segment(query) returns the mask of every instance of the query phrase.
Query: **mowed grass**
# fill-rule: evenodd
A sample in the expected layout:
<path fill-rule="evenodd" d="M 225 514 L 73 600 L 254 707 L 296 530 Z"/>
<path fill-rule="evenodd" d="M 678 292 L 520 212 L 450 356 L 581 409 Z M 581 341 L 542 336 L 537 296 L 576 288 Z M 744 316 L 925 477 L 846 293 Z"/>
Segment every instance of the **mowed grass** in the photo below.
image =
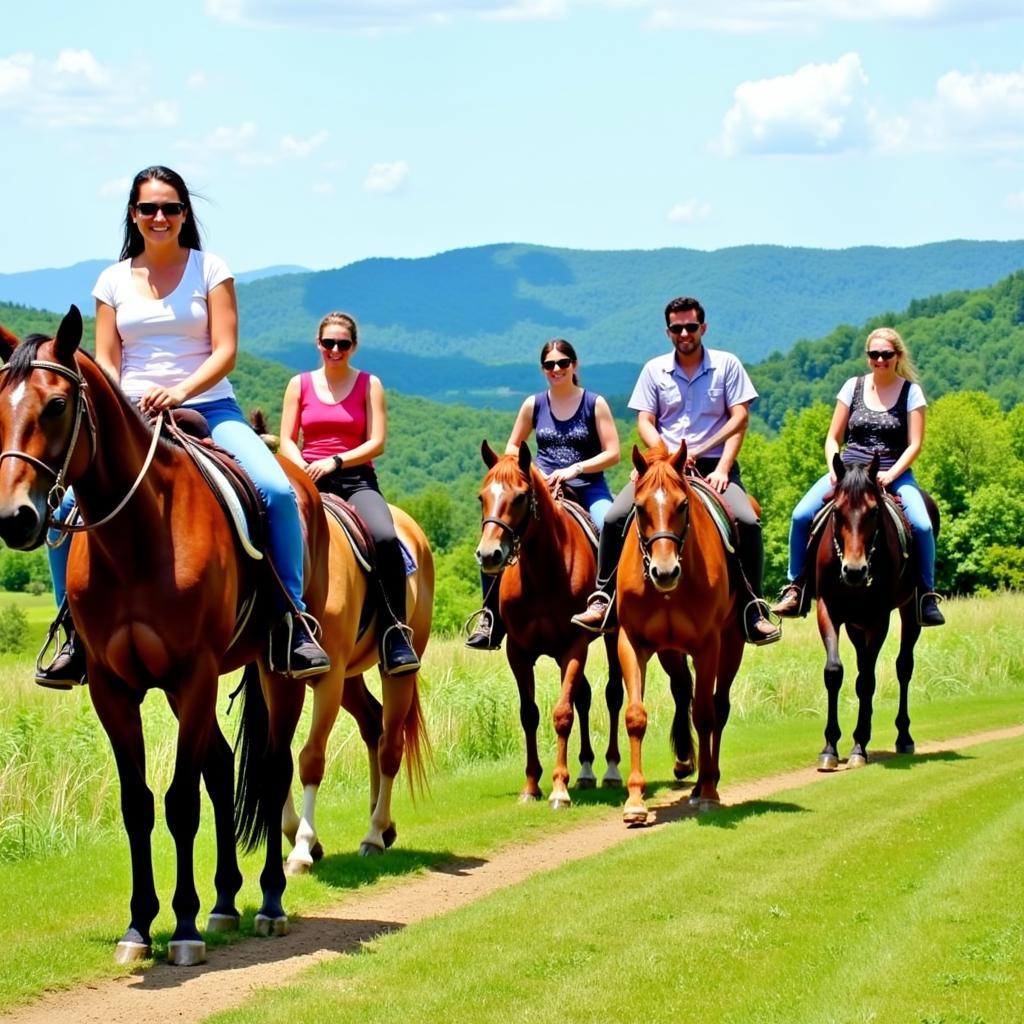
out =
<path fill-rule="evenodd" d="M 130 875 L 112 758 L 84 691 L 62 694 L 43 691 L 31 684 L 31 662 L 25 658 L 0 671 L 0 879 L 8 896 L 0 912 L 7 956 L 0 965 L 0 1008 L 30 999 L 41 991 L 119 973 L 111 962 L 113 945 L 127 924 Z M 317 821 L 329 855 L 312 877 L 290 881 L 285 904 L 293 915 L 308 914 L 352 890 L 418 871 L 454 857 L 486 857 L 501 846 L 619 812 L 620 792 L 577 793 L 572 811 L 553 815 L 544 804 L 521 808 L 514 799 L 522 783 L 522 744 L 515 688 L 503 657 L 466 651 L 457 640 L 438 640 L 428 650 L 422 694 L 436 757 L 431 792 L 414 805 L 401 785 L 396 802 L 399 842 L 384 859 L 364 860 L 353 855 L 367 824 L 365 752 L 354 728 L 343 715 L 334 735 Z M 1022 721 L 1024 658 L 1018 639 L 1024 596 L 1006 594 L 947 604 L 950 627 L 926 632 L 918 647 L 918 665 L 911 696 L 911 712 L 918 743 Z M 734 691 L 734 713 L 725 737 L 722 767 L 724 785 L 812 764 L 823 739 L 822 649 L 811 621 L 787 624 L 784 643 L 748 652 Z M 169 910 L 174 874 L 173 852 L 162 816 L 162 796 L 169 781 L 174 749 L 173 721 L 158 693 L 146 702 L 148 766 L 159 812 L 154 839 L 157 886 L 164 907 L 155 925 L 156 954 L 161 956 L 174 921 Z M 660 670 L 653 670 L 647 690 L 651 718 L 644 760 L 652 795 L 672 785 L 667 737 L 672 708 Z M 873 748 L 891 750 L 896 696 L 893 636 L 881 659 Z M 213 855 L 209 806 L 204 796 L 195 873 L 204 910 L 212 904 Z M 557 690 L 554 669 L 546 664 L 539 675 L 544 765 L 552 763 L 550 709 Z M 592 647 L 595 746 L 601 755 L 606 735 L 600 645 Z M 243 933 L 251 933 L 261 858 L 244 857 Z M 852 652 L 844 645 L 847 674 L 842 711 L 846 748 L 854 717 Z M 683 936 L 676 941 L 679 965 L 692 963 L 693 948 Z M 233 735 L 233 719 L 225 717 L 227 681 L 219 708 L 226 734 Z M 744 833 L 751 822 L 740 820 L 735 831 Z"/>

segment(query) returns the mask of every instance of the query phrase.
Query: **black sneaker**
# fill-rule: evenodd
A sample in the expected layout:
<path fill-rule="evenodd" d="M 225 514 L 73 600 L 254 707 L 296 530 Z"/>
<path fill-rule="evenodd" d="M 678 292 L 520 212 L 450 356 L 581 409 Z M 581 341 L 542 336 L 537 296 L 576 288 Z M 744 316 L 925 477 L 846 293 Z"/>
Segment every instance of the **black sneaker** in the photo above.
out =
<path fill-rule="evenodd" d="M 61 690 L 68 690 L 75 686 L 86 684 L 86 668 L 84 651 L 74 629 L 68 631 L 68 637 L 48 666 L 37 666 L 35 677 L 36 685 Z"/>
<path fill-rule="evenodd" d="M 272 671 L 296 679 L 301 679 L 325 673 L 331 668 L 330 659 L 315 638 L 313 630 L 319 628 L 312 616 L 304 614 L 295 616 L 288 612 L 271 632 L 268 661 Z"/>
<path fill-rule="evenodd" d="M 945 619 L 938 605 L 941 598 L 933 592 L 927 592 L 921 596 L 919 607 L 919 617 L 921 625 L 925 627 L 938 626 L 945 624 Z"/>
<path fill-rule="evenodd" d="M 385 674 L 395 676 L 417 671 L 420 667 L 420 661 L 409 641 L 411 629 L 403 624 L 394 622 L 385 632 L 381 641 L 381 665 Z"/>

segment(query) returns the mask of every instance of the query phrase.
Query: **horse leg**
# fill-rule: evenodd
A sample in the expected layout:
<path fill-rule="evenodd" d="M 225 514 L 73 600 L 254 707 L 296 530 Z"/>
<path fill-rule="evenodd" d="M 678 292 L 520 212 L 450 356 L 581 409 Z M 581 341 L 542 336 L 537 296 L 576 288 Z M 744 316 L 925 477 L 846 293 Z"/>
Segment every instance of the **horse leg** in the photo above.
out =
<path fill-rule="evenodd" d="M 901 622 L 901 634 L 899 651 L 896 662 L 896 668 L 899 687 L 899 705 L 896 719 L 897 735 L 895 749 L 899 754 L 912 754 L 915 750 L 915 744 L 910 731 L 910 718 L 908 708 L 908 693 L 914 667 L 914 649 L 921 632 L 921 628 L 913 600 L 907 602 L 900 608 Z"/>
<path fill-rule="evenodd" d="M 624 696 L 622 674 L 617 651 L 617 636 L 607 633 L 604 637 L 608 667 L 608 679 L 605 689 L 605 698 L 609 716 L 608 745 L 606 752 L 606 770 L 601 782 L 602 787 L 613 788 L 621 787 L 622 780 L 619 768 L 621 757 L 618 741 L 618 723 Z"/>
<path fill-rule="evenodd" d="M 313 680 L 313 708 L 309 735 L 299 755 L 298 763 L 300 783 L 302 787 L 302 815 L 295 814 L 292 798 L 293 787 L 289 787 L 282 823 L 282 830 L 293 846 L 284 865 L 287 875 L 298 875 L 308 873 L 314 862 L 322 858 L 324 852 L 315 828 L 315 803 L 325 770 L 327 744 L 341 706 L 343 681 L 342 666 L 332 661 L 331 671 Z"/>
<path fill-rule="evenodd" d="M 693 706 L 693 718 L 698 740 L 698 771 L 697 782 L 690 797 L 690 804 L 702 810 L 721 805 L 717 787 L 720 777 L 714 739 L 720 732 L 716 702 L 715 686 L 720 656 L 720 642 L 717 637 L 706 645 L 705 649 L 693 655 L 695 682 Z"/>
<path fill-rule="evenodd" d="M 817 606 L 817 618 L 819 630 L 826 653 L 826 661 L 824 671 L 824 681 L 827 697 L 827 720 L 824 734 L 825 744 L 818 758 L 817 767 L 819 771 L 834 771 L 839 767 L 838 744 L 841 734 L 838 715 L 838 701 L 844 673 L 843 666 L 839 656 L 839 641 L 837 624 L 833 622 L 825 599 L 819 595 Z"/>
<path fill-rule="evenodd" d="M 548 804 L 553 809 L 562 809 L 572 804 L 568 788 L 569 777 L 568 762 L 568 744 L 574 720 L 574 704 L 583 705 L 581 717 L 581 732 L 586 731 L 591 697 L 590 688 L 583 673 L 586 659 L 588 640 L 579 630 L 577 635 L 560 661 L 561 687 L 559 698 L 553 710 L 553 721 L 556 737 L 556 761 L 552 774 L 552 786 Z M 581 744 L 581 762 L 585 761 L 585 750 Z M 590 748 L 589 761 L 592 766 L 593 752 Z M 589 735 L 585 741 L 585 747 L 589 749 Z"/>
<path fill-rule="evenodd" d="M 745 650 L 745 640 L 734 615 L 728 632 L 722 633 L 714 696 L 715 722 L 712 738 L 712 756 L 716 780 L 720 778 L 720 765 L 722 737 L 731 712 L 730 692 L 733 682 L 739 670 Z"/>
<path fill-rule="evenodd" d="M 366 685 L 363 674 L 346 678 L 343 687 L 341 705 L 355 719 L 367 752 L 370 797 L 368 814 L 373 815 L 380 793 L 380 770 L 379 747 L 383 731 L 383 707 Z M 389 848 L 397 837 L 397 831 L 393 822 L 383 833 L 385 848 Z"/>
<path fill-rule="evenodd" d="M 696 760 L 690 723 L 690 710 L 693 692 L 693 683 L 685 655 L 680 652 L 667 650 L 658 653 L 658 657 L 662 667 L 668 676 L 675 709 L 671 729 L 671 741 L 675 759 L 673 770 L 674 777 L 681 781 L 693 774 L 696 767 Z"/>
<path fill-rule="evenodd" d="M 216 902 L 208 918 L 207 931 L 234 931 L 238 929 L 240 916 L 234 901 L 243 881 L 238 863 L 234 829 L 233 801 L 234 797 L 234 763 L 232 749 L 215 721 L 202 773 L 214 812 L 217 853 L 215 875 Z"/>
<path fill-rule="evenodd" d="M 620 629 L 618 643 L 618 655 L 622 670 L 627 698 L 625 721 L 630 747 L 630 772 L 627 782 L 627 800 L 623 810 L 623 820 L 628 825 L 646 825 L 648 814 L 644 799 L 645 781 L 642 769 L 642 746 L 647 724 L 647 714 L 643 702 L 644 681 L 646 666 L 650 656 L 648 652 L 635 649 L 625 630 Z"/>
<path fill-rule="evenodd" d="M 858 699 L 858 719 L 853 735 L 854 743 L 847 761 L 847 768 L 862 767 L 868 760 L 867 749 L 871 736 L 874 692 L 876 688 L 876 675 L 875 668 L 878 656 L 888 630 L 888 615 L 877 629 L 847 628 L 856 650 L 858 671 L 856 682 L 856 691 Z"/>
<path fill-rule="evenodd" d="M 535 684 L 534 663 L 522 648 L 509 637 L 506 646 L 506 657 L 516 680 L 520 704 L 520 721 L 524 734 L 526 750 L 525 783 L 518 802 L 525 803 L 542 799 L 540 784 L 542 773 L 537 744 L 537 733 L 539 725 L 539 711 L 535 699 Z"/>
<path fill-rule="evenodd" d="M 151 925 L 159 910 L 153 872 L 151 841 L 155 818 L 154 797 L 146 782 L 145 748 L 140 710 L 141 696 L 129 690 L 94 664 L 89 664 L 89 692 L 97 714 L 111 744 L 119 776 L 122 818 L 128 838 L 132 872 L 132 888 L 129 925 L 116 947 L 115 960 L 123 965 L 151 957 Z"/>
<path fill-rule="evenodd" d="M 592 743 L 589 718 L 592 706 L 593 693 L 591 685 L 585 674 L 581 674 L 575 688 L 573 698 L 573 705 L 579 720 L 580 738 L 579 770 L 576 781 L 577 789 L 594 789 L 597 783 L 593 768 L 595 757 Z"/>

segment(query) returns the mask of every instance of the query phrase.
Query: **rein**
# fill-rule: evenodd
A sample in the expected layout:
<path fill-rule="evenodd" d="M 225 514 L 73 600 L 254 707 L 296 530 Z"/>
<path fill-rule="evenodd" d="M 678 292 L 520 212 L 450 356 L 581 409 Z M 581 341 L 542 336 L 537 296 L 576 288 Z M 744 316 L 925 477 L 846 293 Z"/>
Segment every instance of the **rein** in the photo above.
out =
<path fill-rule="evenodd" d="M 516 526 L 498 517 L 490 516 L 482 518 L 481 528 L 489 524 L 495 525 L 511 534 L 510 554 L 505 561 L 506 567 L 517 564 L 519 558 L 522 538 L 529 525 L 531 519 L 535 520 L 539 519 L 539 510 L 533 485 L 531 480 L 528 490 L 529 500 L 528 515 Z"/>
<path fill-rule="evenodd" d="M 29 366 L 34 370 L 46 370 L 68 379 L 75 387 L 75 407 L 71 436 L 61 465 L 57 470 L 29 453 L 16 449 L 10 449 L 0 452 L 0 461 L 8 457 L 21 459 L 52 477 L 54 483 L 47 495 L 47 505 L 50 514 L 46 524 L 48 530 L 54 530 L 62 535 L 53 543 L 46 537 L 46 544 L 52 548 L 60 547 L 70 534 L 88 532 L 107 524 L 119 514 L 138 490 L 152 463 L 156 451 L 163 419 L 162 415 L 155 420 L 149 449 L 138 476 L 126 494 L 113 510 L 98 521 L 88 524 L 72 524 L 57 520 L 54 516 L 65 496 L 67 489 L 65 482 L 68 470 L 84 420 L 87 425 L 86 435 L 89 441 L 90 452 L 88 465 L 92 466 L 97 450 L 95 421 L 87 397 L 88 386 L 83 376 L 76 370 L 59 363 L 43 360 L 33 360 Z M 8 365 L 0 366 L 0 374 L 9 369 Z"/>

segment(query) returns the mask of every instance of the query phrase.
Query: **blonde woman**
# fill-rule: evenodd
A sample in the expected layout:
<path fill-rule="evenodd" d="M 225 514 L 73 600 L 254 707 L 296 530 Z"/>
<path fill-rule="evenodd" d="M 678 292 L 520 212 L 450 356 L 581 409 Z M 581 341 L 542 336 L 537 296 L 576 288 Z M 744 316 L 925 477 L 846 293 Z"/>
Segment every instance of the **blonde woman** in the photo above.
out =
<path fill-rule="evenodd" d="M 826 464 L 831 467 L 834 454 L 841 451 L 843 464 L 870 463 L 874 455 L 880 455 L 878 483 L 899 497 L 911 526 L 921 578 L 920 621 L 925 627 L 945 624 L 934 590 L 935 540 L 927 510 L 911 468 L 920 453 L 924 439 L 926 401 L 904 340 L 894 328 L 882 327 L 870 332 L 865 345 L 868 373 L 848 379 L 840 390 L 825 444 Z M 837 481 L 831 468 L 811 488 L 793 511 L 789 539 L 788 581 L 772 611 L 781 616 L 798 615 L 811 522 Z"/>

